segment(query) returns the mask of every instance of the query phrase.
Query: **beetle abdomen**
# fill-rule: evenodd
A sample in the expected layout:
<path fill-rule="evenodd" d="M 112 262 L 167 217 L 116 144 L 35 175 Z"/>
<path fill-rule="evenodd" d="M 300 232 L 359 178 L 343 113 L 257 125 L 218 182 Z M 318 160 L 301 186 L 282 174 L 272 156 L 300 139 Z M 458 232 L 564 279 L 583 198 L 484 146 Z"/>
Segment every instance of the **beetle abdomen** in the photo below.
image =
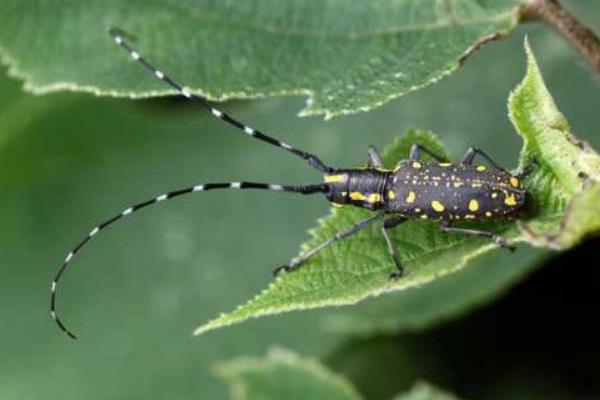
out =
<path fill-rule="evenodd" d="M 505 172 L 492 169 L 484 165 L 468 165 L 444 163 L 425 163 L 409 161 L 399 164 L 387 186 L 387 210 L 392 213 L 396 213 L 415 218 L 452 220 L 457 219 L 476 219 L 509 218 L 515 216 L 525 203 L 525 193 L 518 178 Z"/>

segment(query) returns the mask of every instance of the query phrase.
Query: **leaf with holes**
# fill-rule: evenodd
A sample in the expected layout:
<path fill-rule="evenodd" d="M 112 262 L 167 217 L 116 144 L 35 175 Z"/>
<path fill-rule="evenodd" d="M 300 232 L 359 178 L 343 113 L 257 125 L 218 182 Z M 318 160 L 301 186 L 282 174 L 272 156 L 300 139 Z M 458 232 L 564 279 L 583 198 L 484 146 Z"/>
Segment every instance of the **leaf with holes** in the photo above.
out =
<path fill-rule="evenodd" d="M 488 239 L 442 234 L 436 222 L 410 221 L 393 230 L 392 238 L 397 247 L 406 272 L 400 280 L 392 281 L 388 278 L 393 267 L 379 228 L 373 226 L 322 251 L 299 270 L 276 279 L 267 289 L 246 304 L 199 327 L 196 334 L 256 317 L 289 311 L 355 303 L 368 297 L 424 285 L 465 267 L 471 259 L 497 248 Z M 547 247 L 561 247 L 555 237 L 566 237 L 566 243 L 570 246 L 600 231 L 597 210 L 589 191 L 597 191 L 600 158 L 589 146 L 577 140 L 570 132 L 565 119 L 556 107 L 544 83 L 532 53 L 527 44 L 528 70 L 523 81 L 511 95 L 509 102 L 510 115 L 517 131 L 523 138 L 525 143 L 520 156 L 520 169 L 531 164 L 534 168 L 524 183 L 536 203 L 536 210 L 527 221 L 487 223 L 475 223 L 471 225 L 505 236 L 512 243 L 526 242 Z M 312 231 L 313 239 L 302 248 L 305 252 L 369 214 L 366 210 L 345 207 L 341 209 L 334 208 L 329 216 L 320 221 L 319 226 Z M 388 167 L 407 156 L 410 144 L 419 143 L 443 154 L 441 145 L 431 133 L 410 132 L 385 150 L 384 161 Z M 581 216 L 582 211 L 570 212 L 575 205 L 578 210 L 587 210 L 593 214 Z"/>
<path fill-rule="evenodd" d="M 330 116 L 368 110 L 392 99 L 435 82 L 458 68 L 463 59 L 482 43 L 512 31 L 517 24 L 519 0 L 452 1 L 426 0 L 347 2 L 337 0 L 224 2 L 201 0 L 136 2 L 110 1 L 62 1 L 60 5 L 42 0 L 4 0 L 0 5 L 0 56 L 9 67 L 12 75 L 24 80 L 26 88 L 37 93 L 59 90 L 74 90 L 114 96 L 145 97 L 173 93 L 125 58 L 105 34 L 107 26 L 118 26 L 137 38 L 136 45 L 152 60 L 195 91 L 215 100 L 283 95 L 305 95 L 309 98 L 303 114 L 323 114 Z"/>
<path fill-rule="evenodd" d="M 241 358 L 218 364 L 215 370 L 216 375 L 230 384 L 231 399 L 240 400 L 279 399 L 293 400 L 298 399 L 357 400 L 364 399 L 346 379 L 329 370 L 317 361 L 301 357 L 294 353 L 280 348 L 272 348 L 265 358 Z M 417 383 L 409 392 L 396 396 L 393 400 L 459 400 L 454 396 L 443 392 L 425 383 Z"/>

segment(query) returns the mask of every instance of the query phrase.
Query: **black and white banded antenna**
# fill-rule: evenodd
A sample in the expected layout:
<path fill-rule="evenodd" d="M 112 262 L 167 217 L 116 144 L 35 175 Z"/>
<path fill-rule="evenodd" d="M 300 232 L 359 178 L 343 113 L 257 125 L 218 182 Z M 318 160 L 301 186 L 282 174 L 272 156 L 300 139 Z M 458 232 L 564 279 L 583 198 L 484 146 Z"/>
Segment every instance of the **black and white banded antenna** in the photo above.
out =
<path fill-rule="evenodd" d="M 130 45 L 124 38 L 129 35 L 117 28 L 109 27 L 108 32 L 118 46 L 127 51 L 131 58 L 151 72 L 156 77 L 177 91 L 183 96 L 197 102 L 212 115 L 217 118 L 226 122 L 242 131 L 249 136 L 283 149 L 307 161 L 311 166 L 324 173 L 332 171 L 332 169 L 326 165 L 315 155 L 296 148 L 284 142 L 267 135 L 253 128 L 248 126 L 224 112 L 212 106 L 210 102 L 205 98 L 192 93 L 189 89 L 174 80 L 168 75 L 160 69 L 156 67 Z"/>
<path fill-rule="evenodd" d="M 73 259 L 90 240 L 103 230 L 121 219 L 149 206 L 188 194 L 218 189 L 253 189 L 304 194 L 327 193 L 330 186 L 326 183 L 299 185 L 284 185 L 267 183 L 247 182 L 224 182 L 222 183 L 204 183 L 168 192 L 129 207 L 118 214 L 96 226 L 69 252 L 54 278 L 51 285 L 50 304 L 50 314 L 60 329 L 73 339 L 77 338 L 75 334 L 67 328 L 59 316 L 57 310 L 57 289 L 61 278 Z M 199 96 L 193 94 L 187 89 L 173 80 L 167 75 L 153 66 L 129 45 L 124 40 L 124 35 L 118 29 L 110 28 L 109 33 L 117 44 L 126 50 L 133 59 L 148 69 L 158 78 L 177 90 L 182 95 L 199 103 L 214 116 L 238 128 L 248 135 L 270 144 L 286 150 L 307 161 L 311 166 L 324 173 L 332 171 L 332 169 L 324 164 L 315 156 L 264 134 L 236 120 L 227 114 L 211 106 L 207 100 Z"/>
<path fill-rule="evenodd" d="M 55 320 L 60 329 L 73 339 L 77 339 L 76 335 L 65 326 L 58 314 L 56 305 L 57 303 L 57 288 L 61 278 L 73 259 L 89 241 L 101 231 L 118 221 L 142 209 L 155 204 L 181 196 L 188 194 L 218 189 L 234 189 L 239 190 L 248 189 L 252 189 L 287 192 L 303 194 L 326 193 L 329 189 L 326 183 L 292 186 L 294 185 L 283 185 L 266 183 L 248 182 L 224 182 L 222 183 L 212 183 L 200 184 L 193 186 L 168 192 L 139 203 L 127 208 L 120 213 L 94 227 L 67 255 L 62 265 L 58 271 L 51 285 L 50 310 L 51 317 Z"/>

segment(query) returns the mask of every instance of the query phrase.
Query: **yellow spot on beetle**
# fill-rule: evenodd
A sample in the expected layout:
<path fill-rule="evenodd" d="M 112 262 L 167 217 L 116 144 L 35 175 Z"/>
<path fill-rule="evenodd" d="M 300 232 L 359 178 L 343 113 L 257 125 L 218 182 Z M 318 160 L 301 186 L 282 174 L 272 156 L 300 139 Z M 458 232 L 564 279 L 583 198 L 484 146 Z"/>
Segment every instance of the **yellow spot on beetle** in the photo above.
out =
<path fill-rule="evenodd" d="M 492 217 L 492 212 L 490 211 L 486 211 L 485 214 L 486 217 Z"/>
<path fill-rule="evenodd" d="M 511 194 L 505 198 L 505 204 L 509 206 L 514 206 L 517 204 L 516 201 L 514 194 Z"/>
<path fill-rule="evenodd" d="M 469 201 L 468 207 L 470 211 L 475 212 L 479 210 L 479 203 L 477 200 L 473 199 Z"/>
<path fill-rule="evenodd" d="M 511 186 L 516 188 L 518 187 L 520 183 L 518 178 L 514 177 L 510 177 L 510 184 Z"/>
<path fill-rule="evenodd" d="M 484 165 L 480 165 L 476 167 L 476 170 L 482 172 L 486 171 L 487 169 L 488 168 Z"/>
<path fill-rule="evenodd" d="M 442 203 L 439 201 L 435 200 L 431 202 L 431 204 L 432 208 L 437 212 L 443 212 L 445 208 L 444 207 Z"/>
<path fill-rule="evenodd" d="M 351 192 L 349 196 L 351 200 L 359 201 L 363 201 L 365 200 L 365 196 L 360 192 Z"/>
<path fill-rule="evenodd" d="M 373 193 L 369 195 L 366 200 L 370 203 L 377 203 L 381 201 L 381 195 L 376 193 Z"/>
<path fill-rule="evenodd" d="M 423 165 L 419 162 L 416 161 L 412 163 L 412 167 L 416 169 L 420 169 L 422 166 Z"/>
<path fill-rule="evenodd" d="M 498 197 L 498 193 L 497 192 L 493 192 L 491 195 L 491 197 L 495 199 L 496 198 Z"/>
<path fill-rule="evenodd" d="M 388 198 L 392 200 L 394 200 L 396 197 L 396 193 L 392 190 L 391 189 L 388 193 Z"/>
<path fill-rule="evenodd" d="M 344 182 L 347 178 L 347 175 L 345 174 L 339 174 L 337 175 L 326 175 L 324 179 L 325 182 L 328 183 Z"/>
<path fill-rule="evenodd" d="M 406 198 L 406 202 L 409 203 L 413 203 L 415 201 L 416 197 L 416 196 L 415 192 L 411 191 Z"/>

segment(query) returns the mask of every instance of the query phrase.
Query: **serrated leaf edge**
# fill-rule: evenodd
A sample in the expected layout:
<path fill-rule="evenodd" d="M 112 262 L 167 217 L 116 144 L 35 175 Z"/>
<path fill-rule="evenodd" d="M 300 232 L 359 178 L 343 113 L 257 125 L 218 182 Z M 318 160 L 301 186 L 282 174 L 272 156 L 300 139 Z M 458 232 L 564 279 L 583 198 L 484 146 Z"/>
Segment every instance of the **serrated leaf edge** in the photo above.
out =
<path fill-rule="evenodd" d="M 279 90 L 264 92 L 257 91 L 252 93 L 244 91 L 231 91 L 218 95 L 206 91 L 199 87 L 188 87 L 192 92 L 215 102 L 222 102 L 237 99 L 262 99 L 271 97 L 290 96 L 306 96 L 305 107 L 297 115 L 301 117 L 323 115 L 325 120 L 329 120 L 335 117 L 354 114 L 360 112 L 367 112 L 399 97 L 436 83 L 460 68 L 466 59 L 477 50 L 492 36 L 498 38 L 507 36 L 517 25 L 521 18 L 521 12 L 519 6 L 515 9 L 495 16 L 489 21 L 498 21 L 511 16 L 511 25 L 505 30 L 481 37 L 467 48 L 455 61 L 449 63 L 428 80 L 399 92 L 391 94 L 377 101 L 372 101 L 369 105 L 353 108 L 342 108 L 332 112 L 328 108 L 314 107 L 315 91 L 307 88 L 302 88 L 291 90 Z M 20 68 L 17 60 L 11 56 L 4 47 L 0 45 L 0 63 L 6 65 L 8 76 L 22 81 L 24 90 L 37 95 L 41 95 L 61 91 L 90 93 L 96 96 L 107 96 L 120 98 L 139 99 L 179 95 L 177 91 L 169 89 L 159 90 L 149 90 L 138 93 L 130 91 L 106 90 L 94 85 L 85 85 L 66 81 L 43 85 L 37 84 L 32 76 Z M 400 31 L 395 29 L 394 33 Z"/>

